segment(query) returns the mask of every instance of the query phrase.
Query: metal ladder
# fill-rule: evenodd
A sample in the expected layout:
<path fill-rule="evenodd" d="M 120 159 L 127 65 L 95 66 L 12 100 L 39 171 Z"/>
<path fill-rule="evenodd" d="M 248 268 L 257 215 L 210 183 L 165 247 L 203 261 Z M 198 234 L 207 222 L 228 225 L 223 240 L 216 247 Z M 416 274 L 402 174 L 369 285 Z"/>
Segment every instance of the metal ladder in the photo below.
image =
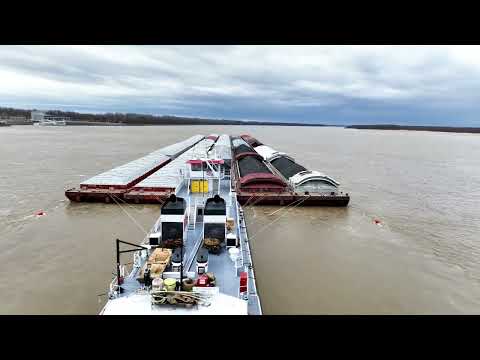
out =
<path fill-rule="evenodd" d="M 188 229 L 191 230 L 195 230 L 196 219 L 197 213 L 196 204 L 195 199 L 192 203 L 192 201 L 190 201 L 189 212 L 189 218 Z"/>

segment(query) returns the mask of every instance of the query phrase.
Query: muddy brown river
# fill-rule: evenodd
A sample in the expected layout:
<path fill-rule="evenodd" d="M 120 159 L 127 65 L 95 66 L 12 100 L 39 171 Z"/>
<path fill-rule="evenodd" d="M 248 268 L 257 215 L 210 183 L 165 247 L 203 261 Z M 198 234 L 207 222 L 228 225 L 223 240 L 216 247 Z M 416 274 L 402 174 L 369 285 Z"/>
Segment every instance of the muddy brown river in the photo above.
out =
<path fill-rule="evenodd" d="M 279 207 L 249 207 L 245 209 L 264 314 L 480 314 L 480 135 L 425 132 L 363 130 L 337 128 L 245 126 L 55 127 L 11 126 L 0 130 L 0 314 L 97 314 L 106 300 L 105 294 L 114 272 L 114 239 L 118 238 L 139 243 L 160 213 L 157 205 L 132 205 L 126 208 L 139 224 L 134 223 L 116 204 L 70 203 L 64 196 L 64 190 L 78 185 L 82 180 L 195 134 L 250 133 L 264 143 L 289 154 L 309 169 L 325 172 L 339 181 L 343 190 L 350 193 L 351 201 L 347 208 L 298 208 L 276 211 Z M 37 210 L 46 211 L 45 217 L 33 216 Z M 383 227 L 373 223 L 374 218 L 381 219 Z"/>

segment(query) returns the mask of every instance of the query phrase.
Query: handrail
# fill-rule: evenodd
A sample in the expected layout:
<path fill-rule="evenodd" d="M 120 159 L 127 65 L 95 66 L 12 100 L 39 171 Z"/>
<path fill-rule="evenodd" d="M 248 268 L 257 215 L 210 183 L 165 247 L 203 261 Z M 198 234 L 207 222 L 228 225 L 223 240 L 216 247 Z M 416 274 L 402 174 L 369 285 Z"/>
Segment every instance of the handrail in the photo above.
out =
<path fill-rule="evenodd" d="M 241 240 L 241 234 L 243 233 L 244 237 L 244 241 L 239 241 L 241 246 L 242 260 L 242 266 L 246 266 L 249 280 L 247 283 L 247 298 L 251 295 L 257 298 L 257 301 L 260 314 L 262 314 L 262 309 L 260 299 L 256 285 L 253 262 L 248 236 L 248 234 L 245 221 L 245 217 L 243 215 L 243 222 L 245 223 L 245 227 L 241 228 L 240 225 L 240 213 L 239 204 L 236 197 L 238 195 L 234 192 L 233 194 L 236 206 L 237 217 L 237 221 L 236 228 L 237 226 L 238 235 Z M 251 292 L 249 291 L 250 287 L 253 291 Z M 243 247 L 245 242 L 245 248 Z"/>
<path fill-rule="evenodd" d="M 203 239 L 203 228 L 202 226 L 202 230 L 199 235 L 199 236 L 196 241 L 192 250 L 190 253 L 191 254 L 189 258 L 186 262 L 186 266 L 183 268 L 186 269 L 188 273 L 188 269 L 190 269 L 190 268 L 201 244 Z"/>

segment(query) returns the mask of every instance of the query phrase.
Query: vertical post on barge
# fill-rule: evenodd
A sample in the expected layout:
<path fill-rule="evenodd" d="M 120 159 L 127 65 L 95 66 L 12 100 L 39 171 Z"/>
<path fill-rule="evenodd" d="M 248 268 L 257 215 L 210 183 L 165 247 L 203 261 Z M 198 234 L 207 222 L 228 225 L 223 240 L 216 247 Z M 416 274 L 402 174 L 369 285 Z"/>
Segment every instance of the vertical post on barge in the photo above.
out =
<path fill-rule="evenodd" d="M 123 288 L 121 286 L 121 281 L 120 260 L 120 256 L 122 253 L 126 253 L 133 252 L 141 250 L 148 250 L 149 248 L 145 246 L 135 244 L 124 241 L 119 240 L 117 237 L 116 242 L 116 251 L 117 281 L 117 285 L 119 290 L 119 294 L 123 292 Z M 123 243 L 130 246 L 134 247 L 134 249 L 122 250 L 121 252 L 120 247 L 120 243 Z"/>
<path fill-rule="evenodd" d="M 180 291 L 182 290 L 183 286 L 183 260 L 184 262 L 183 256 L 184 258 L 183 249 L 184 247 L 183 240 L 182 238 L 181 253 L 181 257 L 180 274 Z"/>
<path fill-rule="evenodd" d="M 116 253 L 117 271 L 117 285 L 119 293 L 123 292 L 122 291 L 121 285 L 120 282 L 120 247 L 119 249 L 120 243 L 120 241 L 117 237 L 116 242 Z"/>

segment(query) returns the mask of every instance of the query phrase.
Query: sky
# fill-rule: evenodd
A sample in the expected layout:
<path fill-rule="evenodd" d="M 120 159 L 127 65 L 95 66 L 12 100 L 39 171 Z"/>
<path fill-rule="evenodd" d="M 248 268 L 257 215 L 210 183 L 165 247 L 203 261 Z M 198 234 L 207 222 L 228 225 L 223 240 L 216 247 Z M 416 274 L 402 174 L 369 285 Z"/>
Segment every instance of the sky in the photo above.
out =
<path fill-rule="evenodd" d="M 470 126 L 480 126 L 480 46 L 305 46 L 253 45 L 231 46 L 98 46 L 36 46 L 0 46 L 0 106 L 31 109 L 75 111 L 92 113 L 121 112 L 231 119 L 337 124 L 391 124 Z"/>

